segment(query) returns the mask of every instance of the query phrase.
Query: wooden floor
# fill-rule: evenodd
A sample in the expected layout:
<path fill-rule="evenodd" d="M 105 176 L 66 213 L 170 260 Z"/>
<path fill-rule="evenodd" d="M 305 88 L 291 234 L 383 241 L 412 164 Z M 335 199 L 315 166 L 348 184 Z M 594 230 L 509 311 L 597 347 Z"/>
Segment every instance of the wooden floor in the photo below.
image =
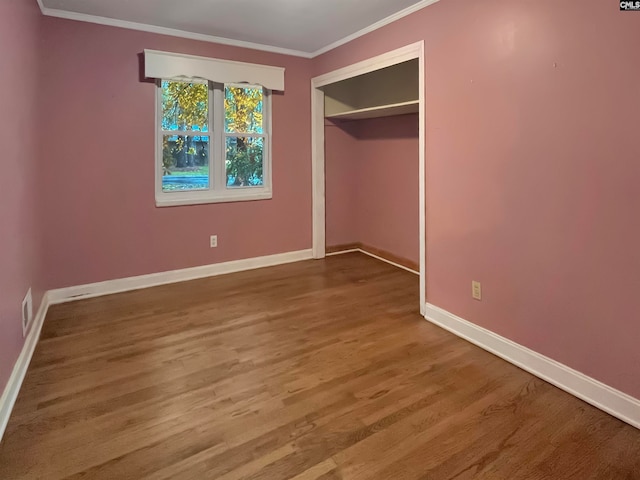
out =
<path fill-rule="evenodd" d="M 418 277 L 356 253 L 81 301 L 52 308 L 0 450 L 0 479 L 89 479 L 444 479 L 640 479 L 640 432 L 420 318 L 418 312 Z"/>

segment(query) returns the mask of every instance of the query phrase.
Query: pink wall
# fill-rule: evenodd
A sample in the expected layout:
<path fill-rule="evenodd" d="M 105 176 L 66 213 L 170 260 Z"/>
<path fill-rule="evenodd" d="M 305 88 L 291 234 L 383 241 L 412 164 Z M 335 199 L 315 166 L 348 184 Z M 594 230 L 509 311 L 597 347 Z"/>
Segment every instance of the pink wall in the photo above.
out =
<path fill-rule="evenodd" d="M 311 61 L 296 58 L 39 16 L 34 0 L 0 1 L 0 105 L 4 106 L 0 129 L 4 182 L 0 192 L 0 385 L 5 383 L 21 347 L 20 302 L 28 286 L 35 288 L 36 308 L 43 288 L 52 288 L 307 248 L 311 246 L 310 122 L 309 77 L 424 39 L 426 43 L 427 291 L 428 301 L 640 398 L 639 350 L 640 225 L 636 211 L 640 201 L 640 145 L 635 139 L 640 119 L 640 64 L 635 60 L 640 39 L 640 14 L 620 13 L 615 2 L 591 0 L 576 3 L 553 0 L 444 0 Z M 274 98 L 274 199 L 269 201 L 156 209 L 153 183 L 154 87 L 139 80 L 138 55 L 145 47 L 283 66 L 287 68 L 287 92 Z M 470 280 L 483 281 L 483 302 L 470 299 Z M 219 248 L 208 249 L 208 236 L 219 234 Z M 18 143 L 14 140 L 35 129 L 37 134 Z M 47 49 L 41 57 L 38 36 Z M 42 267 L 41 246 L 47 246 Z"/>
<path fill-rule="evenodd" d="M 414 262 L 419 263 L 419 202 L 418 115 L 404 115 L 401 116 L 345 122 L 335 125 L 331 124 L 325 128 L 326 192 L 326 222 L 327 246 L 334 246 L 357 242 L 386 251 Z"/>
<path fill-rule="evenodd" d="M 419 264 L 419 149 L 418 136 L 419 121 L 417 114 L 367 120 L 358 122 L 357 135 L 359 157 L 356 216 L 359 241 L 366 245 L 378 248 Z"/>
<path fill-rule="evenodd" d="M 38 31 L 41 18 L 36 2 L 20 0 L 1 0 L 0 5 L 0 103 L 2 110 L 0 117 L 1 178 L 0 195 L 0 392 L 2 391 L 10 375 L 23 344 L 21 325 L 21 303 L 29 287 L 32 287 L 35 315 L 42 295 L 42 287 L 40 279 L 40 238 L 37 226 L 38 179 L 37 172 L 38 153 L 36 140 L 38 119 L 37 103 L 38 61 L 39 50 Z"/>
<path fill-rule="evenodd" d="M 315 75 L 424 39 L 426 49 L 427 301 L 557 360 L 640 399 L 640 316 L 640 222 L 637 215 L 640 202 L 640 144 L 636 138 L 640 119 L 640 63 L 636 62 L 640 35 L 640 14 L 618 12 L 618 3 L 593 0 L 577 3 L 552 0 L 444 0 L 315 59 Z M 471 300 L 470 280 L 483 281 L 483 302 Z"/>
<path fill-rule="evenodd" d="M 42 176 L 47 179 L 45 228 L 47 287 L 53 288 L 311 248 L 310 83 L 310 60 L 78 22 L 45 18 L 41 34 L 49 47 L 42 66 L 46 81 L 41 109 L 43 119 L 42 140 L 47 149 Z M 193 54 L 286 67 L 286 93 L 273 95 L 273 200 L 162 208 L 156 208 L 154 201 L 154 84 L 140 81 L 139 55 L 145 48 Z M 209 249 L 210 234 L 218 234 L 219 248 Z"/>
<path fill-rule="evenodd" d="M 330 247 L 354 243 L 359 241 L 356 220 L 356 209 L 359 156 L 357 148 L 358 143 L 354 135 L 356 124 L 351 122 L 336 124 L 326 121 L 325 128 L 325 217 L 326 245 Z"/>

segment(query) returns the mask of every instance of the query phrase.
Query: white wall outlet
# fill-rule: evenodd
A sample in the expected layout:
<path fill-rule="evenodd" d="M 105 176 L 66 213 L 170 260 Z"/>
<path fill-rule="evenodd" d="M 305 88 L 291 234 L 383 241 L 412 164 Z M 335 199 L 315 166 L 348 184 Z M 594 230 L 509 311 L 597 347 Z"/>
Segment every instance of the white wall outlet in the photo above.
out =
<path fill-rule="evenodd" d="M 214 235 L 210 236 L 210 248 L 215 248 L 218 246 L 217 235 Z"/>
<path fill-rule="evenodd" d="M 481 283 L 477 281 L 472 281 L 472 298 L 476 299 L 477 300 L 481 300 L 482 296 Z"/>
<path fill-rule="evenodd" d="M 29 327 L 32 321 L 33 315 L 32 294 L 30 287 L 22 303 L 22 323 L 23 337 L 25 337 Z"/>

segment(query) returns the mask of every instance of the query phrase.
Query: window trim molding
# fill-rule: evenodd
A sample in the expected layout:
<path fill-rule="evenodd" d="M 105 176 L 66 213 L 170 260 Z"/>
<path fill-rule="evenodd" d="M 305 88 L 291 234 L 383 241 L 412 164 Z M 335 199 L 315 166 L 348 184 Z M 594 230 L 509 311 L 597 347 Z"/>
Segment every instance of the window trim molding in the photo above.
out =
<path fill-rule="evenodd" d="M 145 63 L 145 77 L 150 78 L 173 80 L 190 79 L 195 78 L 221 84 L 244 83 L 259 85 L 268 90 L 285 91 L 285 68 L 281 67 L 198 56 L 171 52 L 167 52 L 145 49 L 144 53 Z"/>
<path fill-rule="evenodd" d="M 209 89 L 209 132 L 196 132 L 201 134 L 206 133 L 210 138 L 209 165 L 209 190 L 164 192 L 162 188 L 162 174 L 161 161 L 163 132 L 161 126 L 162 98 L 162 81 L 192 81 L 188 79 L 157 79 L 155 83 L 155 104 L 154 127 L 155 134 L 154 163 L 154 178 L 155 200 L 156 207 L 164 207 L 266 200 L 273 199 L 272 169 L 272 91 L 263 87 L 263 107 L 267 114 L 263 119 L 265 150 L 263 160 L 263 187 L 236 187 L 229 189 L 226 185 L 225 155 L 226 135 L 224 129 L 224 116 L 219 116 L 218 120 L 215 115 L 216 95 L 220 97 L 224 105 L 224 85 L 220 83 L 222 89 L 216 87 L 214 82 L 207 82 Z M 205 83 L 198 79 L 193 79 L 193 83 Z M 217 185 L 216 179 L 225 179 Z M 217 166 L 214 159 L 220 159 Z M 213 149 L 220 149 L 217 153 Z"/>

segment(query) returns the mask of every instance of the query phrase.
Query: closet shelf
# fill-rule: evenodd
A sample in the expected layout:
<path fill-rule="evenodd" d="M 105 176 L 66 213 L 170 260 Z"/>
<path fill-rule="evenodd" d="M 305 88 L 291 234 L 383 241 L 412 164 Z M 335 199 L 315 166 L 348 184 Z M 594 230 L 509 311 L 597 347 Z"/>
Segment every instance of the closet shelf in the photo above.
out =
<path fill-rule="evenodd" d="M 419 111 L 419 100 L 411 101 L 385 105 L 353 110 L 327 115 L 325 118 L 339 120 L 354 120 L 374 118 L 416 113 Z"/>

